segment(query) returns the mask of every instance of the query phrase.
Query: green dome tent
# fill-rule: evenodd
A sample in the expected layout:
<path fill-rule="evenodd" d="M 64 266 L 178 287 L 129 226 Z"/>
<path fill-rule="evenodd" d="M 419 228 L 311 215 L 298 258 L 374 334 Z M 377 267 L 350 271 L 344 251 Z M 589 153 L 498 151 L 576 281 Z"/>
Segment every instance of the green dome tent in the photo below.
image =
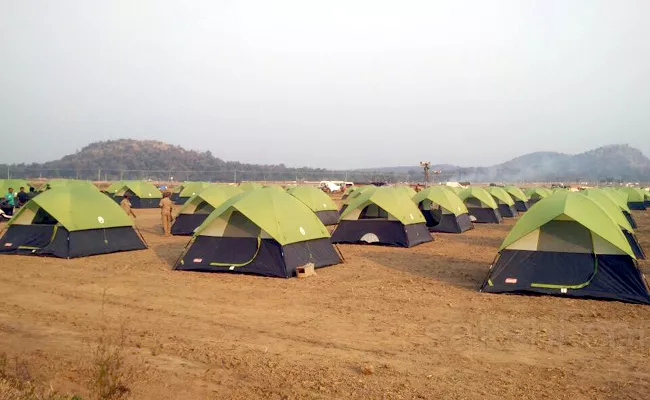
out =
<path fill-rule="evenodd" d="M 340 258 L 330 241 L 328 231 L 315 214 L 302 202 L 285 192 L 273 190 L 251 190 L 232 197 L 214 211 L 210 215 L 197 230 L 174 268 L 180 270 L 245 273 L 288 278 L 296 275 L 296 268 L 311 262 L 317 268 L 340 263 Z"/>
<path fill-rule="evenodd" d="M 465 205 L 453 191 L 444 186 L 432 186 L 424 189 L 415 195 L 412 199 L 415 202 L 425 218 L 428 229 L 432 232 L 461 233 L 474 228 L 467 209 Z"/>
<path fill-rule="evenodd" d="M 378 187 L 370 186 L 358 195 L 350 198 L 350 202 L 347 208 L 342 212 L 338 226 L 332 235 L 332 243 L 374 243 L 406 247 L 410 247 L 433 240 L 426 226 L 426 220 L 411 199 L 405 194 L 390 187 Z"/>
<path fill-rule="evenodd" d="M 206 182 L 186 182 L 177 188 L 177 191 L 173 191 L 170 199 L 176 204 L 182 205 L 192 197 L 200 193 L 207 188 L 211 186 L 211 184 Z"/>
<path fill-rule="evenodd" d="M 629 187 L 624 187 L 619 189 L 620 193 L 624 193 L 628 196 L 627 203 L 629 208 L 633 210 L 646 210 L 647 208 L 645 202 L 646 198 L 645 193 L 641 189 Z"/>
<path fill-rule="evenodd" d="M 527 195 L 519 188 L 515 186 L 507 186 L 504 188 L 506 191 L 510 195 L 515 202 L 515 207 L 518 212 L 524 212 L 528 210 L 529 206 L 529 199 Z"/>
<path fill-rule="evenodd" d="M 580 192 L 580 193 L 588 197 L 595 202 L 617 223 L 627 239 L 637 259 L 645 259 L 645 255 L 634 233 L 634 229 L 620 208 L 607 194 L 600 190 L 596 189 L 590 189 Z"/>
<path fill-rule="evenodd" d="M 49 190 L 34 198 L 18 211 L 9 222 L 7 230 L 0 240 L 0 252 L 24 254 L 49 255 L 65 258 L 71 258 L 123 251 L 144 249 L 146 246 L 136 231 L 132 221 L 117 204 L 97 190 L 80 185 L 70 185 Z"/>
<path fill-rule="evenodd" d="M 337 207 L 330 197 L 320 189 L 312 186 L 297 186 L 289 189 L 288 193 L 302 202 L 314 212 L 324 225 L 334 225 L 338 223 L 339 213 Z"/>
<path fill-rule="evenodd" d="M 239 184 L 239 188 L 245 191 L 251 191 L 249 190 L 259 189 L 263 188 L 263 185 L 259 183 L 250 181 L 248 181 Z"/>
<path fill-rule="evenodd" d="M 529 197 L 529 206 L 531 206 L 542 199 L 548 197 L 553 193 L 551 191 L 545 188 L 528 188 L 524 190 L 525 195 Z"/>
<path fill-rule="evenodd" d="M 130 181 L 132 182 L 127 182 L 119 189 L 115 192 L 114 199 L 118 204 L 121 202 L 125 195 L 128 195 L 133 208 L 139 209 L 148 208 L 157 208 L 162 198 L 162 194 L 156 186 L 148 182 L 142 182 Z"/>
<path fill-rule="evenodd" d="M 622 196 L 618 193 L 611 190 L 607 190 L 607 188 L 593 188 L 588 191 L 597 191 L 609 197 L 620 209 L 633 229 L 637 229 L 637 225 L 635 221 L 627 204 L 627 200 L 626 196 Z"/>
<path fill-rule="evenodd" d="M 486 190 L 494 199 L 497 203 L 499 211 L 502 217 L 517 217 L 517 210 L 515 206 L 515 201 L 511 196 L 504 188 L 500 187 L 493 186 L 486 189 Z"/>
<path fill-rule="evenodd" d="M 521 217 L 501 245 L 497 259 L 491 268 L 481 290 L 493 293 L 538 293 L 572 297 L 580 297 L 610 299 L 637 303 L 650 304 L 650 294 L 644 277 L 638 267 L 634 253 L 618 224 L 595 201 L 579 193 L 560 192 L 542 200 Z"/>
<path fill-rule="evenodd" d="M 492 195 L 482 188 L 476 187 L 471 187 L 462 191 L 459 195 L 459 197 L 464 203 L 468 209 L 470 216 L 478 223 L 500 223 L 503 221 L 499 211 L 498 206 Z"/>
<path fill-rule="evenodd" d="M 180 209 L 176 216 L 170 232 L 174 235 L 192 235 L 195 231 L 215 209 L 219 207 L 231 198 L 244 192 L 239 187 L 227 185 L 213 185 L 188 199 Z"/>

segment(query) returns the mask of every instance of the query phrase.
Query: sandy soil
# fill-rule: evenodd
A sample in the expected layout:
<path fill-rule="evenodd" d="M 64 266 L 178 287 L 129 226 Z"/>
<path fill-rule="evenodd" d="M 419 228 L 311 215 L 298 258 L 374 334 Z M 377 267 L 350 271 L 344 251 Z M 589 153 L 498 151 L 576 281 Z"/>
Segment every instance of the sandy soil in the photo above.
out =
<path fill-rule="evenodd" d="M 477 292 L 497 249 L 514 221 L 499 226 L 482 225 L 462 235 L 436 235 L 436 241 L 410 249 L 367 246 L 339 246 L 347 263 L 319 270 L 315 278 L 287 280 L 235 275 L 176 272 L 170 270 L 188 238 L 161 238 L 157 210 L 138 211 L 137 224 L 150 246 L 150 250 L 71 260 L 0 255 L 0 352 L 26 360 L 33 376 L 61 390 L 87 395 L 84 382 L 90 352 L 106 324 L 111 333 L 125 326 L 128 362 L 137 372 L 130 386 L 134 399 L 298 399 L 365 398 L 392 399 L 650 399 L 650 307 L 612 302 L 544 297 L 482 294 Z M 641 226 L 639 233 L 641 244 L 650 251 L 650 212 L 634 214 Z M 648 274 L 648 263 L 641 264 Z"/>

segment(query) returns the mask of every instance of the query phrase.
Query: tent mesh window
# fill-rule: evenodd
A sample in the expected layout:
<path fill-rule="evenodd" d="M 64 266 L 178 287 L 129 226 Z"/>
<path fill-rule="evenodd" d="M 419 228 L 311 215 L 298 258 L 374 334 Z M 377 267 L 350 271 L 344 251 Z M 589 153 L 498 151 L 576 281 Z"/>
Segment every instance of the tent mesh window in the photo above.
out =
<path fill-rule="evenodd" d="M 208 203 L 204 201 L 202 201 L 196 208 L 194 213 L 197 214 L 210 214 L 211 212 L 215 210 L 215 208 Z"/>
<path fill-rule="evenodd" d="M 226 237 L 258 237 L 261 232 L 261 228 L 254 223 L 239 211 L 234 211 L 231 215 L 229 219 L 228 224 L 225 229 L 223 236 Z"/>
<path fill-rule="evenodd" d="M 465 200 L 466 207 L 471 208 L 481 208 L 483 207 L 483 203 L 477 198 L 473 197 L 470 197 Z"/>
<path fill-rule="evenodd" d="M 571 221 L 551 221 L 540 227 L 538 246 L 538 251 L 546 251 L 568 253 L 593 253 L 593 245 L 590 231 L 582 225 L 577 222 Z"/>
<path fill-rule="evenodd" d="M 37 212 L 32 221 L 32 224 L 37 225 L 55 225 L 59 222 L 58 221 L 42 208 L 39 208 Z"/>
<path fill-rule="evenodd" d="M 389 219 L 389 214 L 384 210 L 380 207 L 375 204 L 370 204 L 364 208 L 360 214 L 359 219 Z"/>

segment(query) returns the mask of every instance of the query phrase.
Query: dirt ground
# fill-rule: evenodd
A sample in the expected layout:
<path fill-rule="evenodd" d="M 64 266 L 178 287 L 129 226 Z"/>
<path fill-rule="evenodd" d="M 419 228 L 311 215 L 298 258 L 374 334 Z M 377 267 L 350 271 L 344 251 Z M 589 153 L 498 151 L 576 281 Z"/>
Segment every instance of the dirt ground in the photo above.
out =
<path fill-rule="evenodd" d="M 89 395 L 85 384 L 90 354 L 104 327 L 116 335 L 121 325 L 125 328 L 127 362 L 137 372 L 129 385 L 133 399 L 414 399 L 650 399 L 650 307 L 613 302 L 570 299 L 545 296 L 488 295 L 477 292 L 499 245 L 515 221 L 500 225 L 477 225 L 475 230 L 460 235 L 436 234 L 435 241 L 410 249 L 355 245 L 339 245 L 346 263 L 318 270 L 316 276 L 302 280 L 219 274 L 176 272 L 170 269 L 189 239 L 183 237 L 162 238 L 157 210 L 137 210 L 137 224 L 149 245 L 149 250 L 69 260 L 23 256 L 0 256 L 0 352 L 27 361 L 32 376 L 62 391 Z M 650 250 L 650 212 L 637 212 L 641 245 Z M 647 275 L 649 263 L 641 263 Z"/>

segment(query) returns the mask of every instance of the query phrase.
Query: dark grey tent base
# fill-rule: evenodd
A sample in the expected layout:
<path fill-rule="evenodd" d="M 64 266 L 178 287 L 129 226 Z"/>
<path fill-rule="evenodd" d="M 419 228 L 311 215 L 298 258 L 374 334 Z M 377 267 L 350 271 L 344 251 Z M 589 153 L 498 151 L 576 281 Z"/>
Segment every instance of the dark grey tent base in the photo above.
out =
<path fill-rule="evenodd" d="M 338 223 L 339 215 L 339 211 L 335 210 L 328 210 L 326 211 L 318 211 L 315 213 L 322 223 L 327 226 L 330 225 L 335 225 Z"/>
<path fill-rule="evenodd" d="M 384 219 L 359 219 L 361 220 L 340 221 L 331 238 L 332 243 L 366 244 L 367 242 L 361 239 L 368 234 L 373 234 L 378 237 L 378 241 L 370 244 L 376 244 L 406 247 L 410 247 L 433 240 L 425 223 L 404 225 L 399 221 L 392 221 Z"/>
<path fill-rule="evenodd" d="M 125 227 L 76 231 L 71 232 L 60 226 L 55 230 L 55 225 L 11 225 L 0 240 L 0 253 L 27 254 L 51 256 L 63 258 L 72 258 L 126 251 L 146 249 L 146 245 L 133 227 Z"/>
<path fill-rule="evenodd" d="M 507 217 L 511 218 L 517 216 L 517 211 L 514 205 L 512 206 L 505 204 L 500 204 L 498 205 L 499 209 L 499 213 L 500 213 L 502 217 Z"/>
<path fill-rule="evenodd" d="M 289 278 L 296 275 L 296 268 L 311 262 L 318 268 L 337 264 L 342 261 L 328 238 L 295 243 L 282 246 L 276 241 L 272 239 L 262 239 L 258 247 L 258 238 L 215 237 L 199 236 L 189 246 L 173 269 L 189 271 L 243 273 L 274 277 Z M 246 264 L 241 266 L 233 267 L 229 264 Z M 216 263 L 221 265 L 211 265 Z"/>
<path fill-rule="evenodd" d="M 632 215 L 626 211 L 623 211 L 623 213 L 633 229 L 637 229 L 638 227 L 636 222 Z"/>
<path fill-rule="evenodd" d="M 527 211 L 529 207 L 528 202 L 525 202 L 520 200 L 516 200 L 515 203 L 515 207 L 518 212 L 525 212 Z"/>
<path fill-rule="evenodd" d="M 626 255 L 597 255 L 582 253 L 568 253 L 514 250 L 503 250 L 490 272 L 480 291 L 491 293 L 530 293 L 547 294 L 568 297 L 578 297 L 614 300 L 633 303 L 650 304 L 650 294 L 644 278 L 633 259 Z"/>
<path fill-rule="evenodd" d="M 172 200 L 175 204 L 180 205 L 182 205 L 186 203 L 190 198 L 191 197 L 179 197 L 175 200 Z"/>
<path fill-rule="evenodd" d="M 471 207 L 473 208 L 468 208 L 469 214 L 475 218 L 476 218 L 476 223 L 491 223 L 498 224 L 504 221 L 503 220 L 498 209 L 484 208 L 475 208 Z"/>
<path fill-rule="evenodd" d="M 622 230 L 628 242 L 634 253 L 637 258 L 642 260 L 646 258 L 645 254 L 638 241 L 635 235 L 634 235 L 626 230 Z"/>
<path fill-rule="evenodd" d="M 425 210 L 420 210 L 425 218 L 427 227 L 430 232 L 453 233 L 461 233 L 474 228 L 472 223 L 468 214 L 463 214 L 456 216 L 453 214 L 443 214 L 439 211 Z"/>
<path fill-rule="evenodd" d="M 171 231 L 172 235 L 187 236 L 193 235 L 195 229 L 202 224 L 209 215 L 210 214 L 179 214 L 174 221 L 171 227 Z"/>
<path fill-rule="evenodd" d="M 628 202 L 628 207 L 632 210 L 646 210 L 647 208 L 645 202 Z"/>
<path fill-rule="evenodd" d="M 158 208 L 161 200 L 160 198 L 141 198 L 134 195 L 130 195 L 129 200 L 132 206 L 132 208 L 137 209 L 154 208 Z M 113 196 L 114 200 L 119 204 L 124 197 L 122 196 Z"/>

